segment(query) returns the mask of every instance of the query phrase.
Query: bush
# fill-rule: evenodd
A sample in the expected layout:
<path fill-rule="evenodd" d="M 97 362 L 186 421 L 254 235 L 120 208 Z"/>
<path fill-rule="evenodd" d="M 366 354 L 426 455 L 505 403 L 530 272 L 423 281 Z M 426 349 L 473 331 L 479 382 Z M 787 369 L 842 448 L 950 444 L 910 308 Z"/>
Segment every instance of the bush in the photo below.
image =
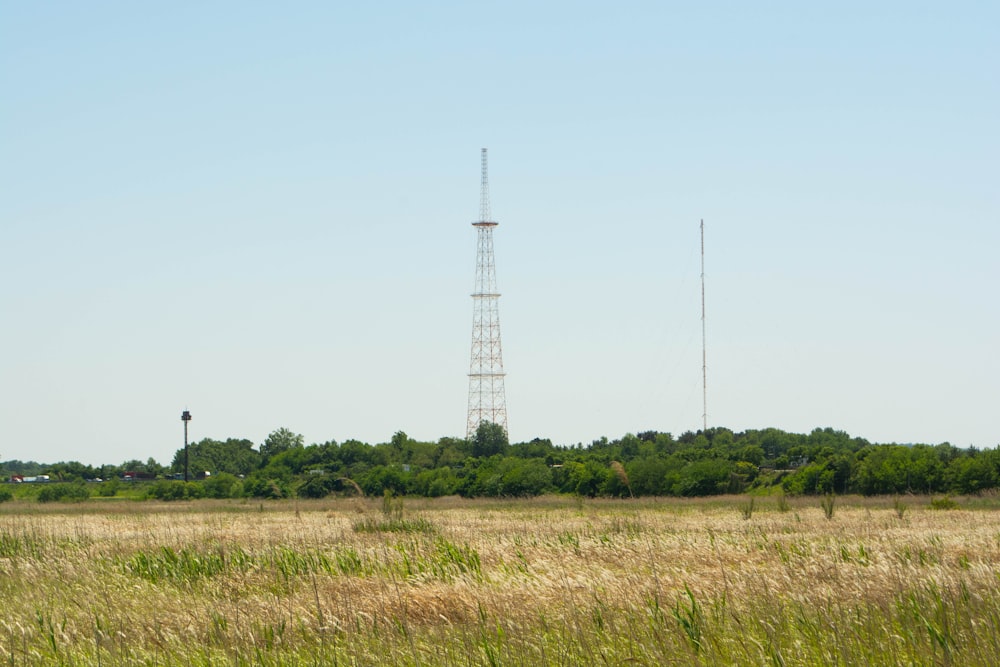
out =
<path fill-rule="evenodd" d="M 77 502 L 85 500 L 89 498 L 89 491 L 82 483 L 76 484 L 68 484 L 58 483 L 45 486 L 38 494 L 38 501 L 43 503 L 48 502 Z"/>
<path fill-rule="evenodd" d="M 825 517 L 829 520 L 833 518 L 835 511 L 835 495 L 831 493 L 827 493 L 821 501 L 821 506 L 824 512 Z"/>
<path fill-rule="evenodd" d="M 790 511 L 790 506 L 787 498 L 785 494 L 783 489 L 779 486 L 779 491 L 777 495 L 777 502 L 776 500 L 777 509 L 782 513 Z"/>
<path fill-rule="evenodd" d="M 204 481 L 203 488 L 205 495 L 210 498 L 226 498 L 237 497 L 235 491 L 243 489 L 235 475 L 223 472 L 209 478 Z"/>
<path fill-rule="evenodd" d="M 512 466 L 502 474 L 500 493 L 504 496 L 516 496 L 527 497 L 539 495 L 552 488 L 552 476 L 550 470 L 542 459 L 530 459 Z"/>
<path fill-rule="evenodd" d="M 894 509 L 898 518 L 902 520 L 904 516 L 907 509 L 907 505 L 901 501 L 901 500 L 897 495 L 894 499 Z"/>
<path fill-rule="evenodd" d="M 453 495 L 457 492 L 461 484 L 461 480 L 451 468 L 446 467 L 421 471 L 412 478 L 409 490 L 415 494 L 430 497 L 437 497 Z"/>
<path fill-rule="evenodd" d="M 721 459 L 705 459 L 689 463 L 679 471 L 680 477 L 674 491 L 676 495 L 691 497 L 692 496 L 704 496 L 727 492 L 731 481 L 730 477 L 733 467 L 731 462 Z"/>
<path fill-rule="evenodd" d="M 290 494 L 287 484 L 282 480 L 252 476 L 243 481 L 243 492 L 246 496 L 265 499 L 278 499 L 288 497 Z"/>
<path fill-rule="evenodd" d="M 306 480 L 299 485 L 296 490 L 296 496 L 304 498 L 323 498 L 334 491 L 339 482 L 330 475 L 326 474 L 317 475 L 313 474 L 308 476 Z"/>
<path fill-rule="evenodd" d="M 204 487 L 198 483 L 168 480 L 159 480 L 149 487 L 146 493 L 147 497 L 164 501 L 169 501 L 193 499 L 204 497 L 205 493 Z"/>
<path fill-rule="evenodd" d="M 948 496 L 941 498 L 933 498 L 930 503 L 931 508 L 935 510 L 950 510 L 959 508 L 959 504 Z"/>
<path fill-rule="evenodd" d="M 355 478 L 366 495 L 375 496 L 381 495 L 387 490 L 395 494 L 405 493 L 406 483 L 403 472 L 395 468 L 384 466 L 376 466 Z"/>
<path fill-rule="evenodd" d="M 102 497 L 114 497 L 121 486 L 121 482 L 117 479 L 107 480 L 96 485 L 96 495 Z"/>
<path fill-rule="evenodd" d="M 4 489 L 0 489 L 0 502 L 5 502 L 11 500 L 13 497 L 13 493 L 8 490 Z"/>

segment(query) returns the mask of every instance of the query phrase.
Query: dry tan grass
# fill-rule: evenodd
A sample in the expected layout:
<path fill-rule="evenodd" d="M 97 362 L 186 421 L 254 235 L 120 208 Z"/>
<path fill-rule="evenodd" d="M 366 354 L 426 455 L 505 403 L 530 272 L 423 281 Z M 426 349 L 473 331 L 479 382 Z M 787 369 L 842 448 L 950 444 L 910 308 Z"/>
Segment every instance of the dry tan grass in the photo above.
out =
<path fill-rule="evenodd" d="M 489 661 L 492 649 L 505 661 L 569 662 L 599 654 L 642 663 L 731 660 L 815 665 L 827 650 L 862 652 L 852 638 L 887 637 L 883 665 L 940 644 L 939 662 L 946 665 L 966 645 L 965 664 L 979 664 L 999 635 L 1000 514 L 992 509 L 932 511 L 918 498 L 901 519 L 888 501 L 839 501 L 833 520 L 827 520 L 817 500 L 793 500 L 791 512 L 781 513 L 763 502 L 750 520 L 743 519 L 735 498 L 706 501 L 584 501 L 556 498 L 511 502 L 457 500 L 407 501 L 406 516 L 426 518 L 436 530 L 431 534 L 355 532 L 358 517 L 378 517 L 380 501 L 353 498 L 342 501 L 259 503 L 115 504 L 113 511 L 76 507 L 27 513 L 31 508 L 5 506 L 0 517 L 0 658 L 11 664 L 41 664 L 68 655 L 74 664 L 211 663 L 217 659 L 252 656 L 262 664 L 293 664 L 301 652 L 340 651 L 363 665 L 392 655 L 397 663 Z M 153 581 L 129 569 L 137 555 L 155 560 L 164 550 L 224 559 L 222 571 Z M 328 564 L 289 573 L 282 564 L 312 557 Z M 337 557 L 347 554 L 360 563 L 358 571 L 338 570 Z M 692 615 L 700 641 L 684 627 L 685 610 Z M 903 621 L 911 615 L 918 630 L 910 637 Z M 936 641 L 934 627 L 951 637 Z"/>

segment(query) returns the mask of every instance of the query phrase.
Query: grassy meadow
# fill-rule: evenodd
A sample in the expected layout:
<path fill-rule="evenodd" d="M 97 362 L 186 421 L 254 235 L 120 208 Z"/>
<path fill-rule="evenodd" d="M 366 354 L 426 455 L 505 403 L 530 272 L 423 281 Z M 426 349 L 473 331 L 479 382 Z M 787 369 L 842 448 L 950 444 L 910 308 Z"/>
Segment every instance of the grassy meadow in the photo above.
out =
<path fill-rule="evenodd" d="M 1000 499 L 990 496 L 946 502 L 929 498 L 733 498 L 696 499 L 590 500 L 558 497 L 506 501 L 470 500 L 330 499 L 319 501 L 206 501 L 163 503 L 111 500 L 59 505 L 13 501 L 0 506 L 0 665 L 994 665 L 1000 648 Z"/>

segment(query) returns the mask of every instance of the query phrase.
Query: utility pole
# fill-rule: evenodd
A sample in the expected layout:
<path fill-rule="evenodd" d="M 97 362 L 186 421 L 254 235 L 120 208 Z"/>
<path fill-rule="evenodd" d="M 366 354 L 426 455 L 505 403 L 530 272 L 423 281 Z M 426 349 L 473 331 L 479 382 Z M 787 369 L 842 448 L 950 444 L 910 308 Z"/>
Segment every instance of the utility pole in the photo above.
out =
<path fill-rule="evenodd" d="M 189 481 L 189 468 L 188 445 L 188 423 L 192 418 L 190 413 L 188 410 L 184 410 L 181 416 L 184 426 L 184 480 L 185 482 Z"/>

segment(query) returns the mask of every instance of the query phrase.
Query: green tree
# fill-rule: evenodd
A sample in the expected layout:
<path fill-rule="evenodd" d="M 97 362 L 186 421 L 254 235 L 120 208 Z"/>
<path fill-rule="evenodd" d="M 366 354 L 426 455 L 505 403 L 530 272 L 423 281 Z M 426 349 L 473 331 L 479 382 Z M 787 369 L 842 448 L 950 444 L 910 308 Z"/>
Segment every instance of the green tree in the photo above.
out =
<path fill-rule="evenodd" d="M 382 496 L 386 490 L 390 491 L 394 494 L 403 494 L 406 490 L 406 475 L 396 467 L 379 465 L 372 468 L 361 475 L 355 480 L 368 496 Z"/>
<path fill-rule="evenodd" d="M 451 468 L 443 467 L 434 469 L 421 471 L 412 478 L 410 489 L 414 494 L 430 497 L 438 497 L 452 495 L 458 492 L 461 480 Z"/>
<path fill-rule="evenodd" d="M 505 496 L 537 496 L 551 489 L 552 485 L 552 476 L 549 468 L 542 459 L 504 459 L 513 463 L 503 473 L 501 478 L 500 495 Z"/>
<path fill-rule="evenodd" d="M 669 468 L 668 459 L 654 456 L 648 456 L 633 460 L 626 465 L 626 471 L 634 493 L 638 496 L 652 496 L 665 495 L 670 491 L 666 484 L 666 476 Z"/>
<path fill-rule="evenodd" d="M 911 462 L 909 489 L 921 493 L 931 493 L 944 490 L 944 476 L 945 464 L 939 456 L 936 448 L 925 445 L 915 445 L 910 450 Z"/>
<path fill-rule="evenodd" d="M 271 458 L 281 452 L 294 448 L 300 448 L 304 446 L 304 439 L 302 435 L 297 434 L 286 428 L 282 427 L 270 433 L 260 447 L 260 455 L 265 463 Z"/>
<path fill-rule="evenodd" d="M 761 466 L 765 458 L 765 451 L 760 445 L 749 445 L 740 449 L 736 459 L 738 461 L 742 461 L 750 463 L 757 467 Z"/>
<path fill-rule="evenodd" d="M 506 453 L 510 456 L 527 459 L 530 458 L 539 458 L 543 459 L 553 454 L 554 448 L 551 441 L 547 439 L 535 438 L 529 442 L 524 442 L 511 444 Z"/>
<path fill-rule="evenodd" d="M 242 486 L 238 478 L 230 473 L 224 472 L 214 475 L 204 481 L 203 485 L 206 497 L 213 498 L 225 498 L 238 497 L 242 491 Z"/>
<path fill-rule="evenodd" d="M 206 471 L 215 473 L 228 473 L 232 475 L 248 475 L 259 467 L 260 455 L 254 448 L 254 443 L 246 439 L 228 439 L 224 442 L 206 438 L 188 446 L 188 467 L 191 478 L 194 478 L 196 471 Z M 184 472 L 185 452 L 183 448 L 176 451 L 170 468 L 177 473 Z"/>
<path fill-rule="evenodd" d="M 296 488 L 296 496 L 307 498 L 321 498 L 325 497 L 331 493 L 339 486 L 339 482 L 331 475 L 325 474 L 311 474 Z"/>
<path fill-rule="evenodd" d="M 39 493 L 37 497 L 39 502 L 78 502 L 89 498 L 89 491 L 83 482 L 76 482 L 72 483 L 56 483 L 44 486 Z"/>
<path fill-rule="evenodd" d="M 464 439 L 449 437 L 443 437 L 438 441 L 435 453 L 436 467 L 455 466 L 460 465 L 467 457 L 471 455 L 471 443 Z"/>
<path fill-rule="evenodd" d="M 158 480 L 149 487 L 146 492 L 148 497 L 166 501 L 195 499 L 204 497 L 205 490 L 202 484 L 194 482 L 188 482 L 168 480 Z"/>
<path fill-rule="evenodd" d="M 95 478 L 99 476 L 94 468 L 74 461 L 56 463 L 46 469 L 46 474 L 50 475 L 51 479 L 68 482 L 73 481 L 81 481 Z"/>
<path fill-rule="evenodd" d="M 995 488 L 997 481 L 996 469 L 982 456 L 969 455 L 956 458 L 951 461 L 947 467 L 945 474 L 948 486 L 951 492 L 962 494 L 976 494 L 988 488 Z"/>
<path fill-rule="evenodd" d="M 243 481 L 243 490 L 244 494 L 250 497 L 268 499 L 274 499 L 285 498 L 289 496 L 290 492 L 288 480 L 281 478 L 266 477 L 257 472 L 252 476 Z"/>
<path fill-rule="evenodd" d="M 476 470 L 474 476 L 462 490 L 463 495 L 472 496 L 507 497 L 536 496 L 552 488 L 552 472 L 542 459 L 526 459 L 495 456 L 485 460 Z"/>
<path fill-rule="evenodd" d="M 498 424 L 484 420 L 480 423 L 472 440 L 472 456 L 477 457 L 489 457 L 498 454 L 504 454 L 509 445 L 508 441 L 508 437 L 502 426 Z"/>
<path fill-rule="evenodd" d="M 372 452 L 373 448 L 369 445 L 354 439 L 350 439 L 342 443 L 337 451 L 337 456 L 344 466 L 351 466 L 357 463 L 371 463 Z"/>
<path fill-rule="evenodd" d="M 900 445 L 878 445 L 867 447 L 857 453 L 854 487 L 864 495 L 907 493 L 910 489 L 909 479 L 910 467 L 910 449 Z"/>
<path fill-rule="evenodd" d="M 582 462 L 573 462 L 565 465 L 569 468 L 568 475 L 568 490 L 582 496 L 595 497 L 604 489 L 607 482 L 613 473 L 609 467 L 593 459 L 588 459 Z"/>
<path fill-rule="evenodd" d="M 676 495 L 689 496 L 700 496 L 724 493 L 729 489 L 731 473 L 733 469 L 731 462 L 721 459 L 704 459 L 688 463 L 680 472 L 680 478 L 675 489 Z"/>
<path fill-rule="evenodd" d="M 741 460 L 734 463 L 730 483 L 730 492 L 739 493 L 745 490 L 749 484 L 755 480 L 759 472 L 759 470 L 757 466 L 745 460 Z"/>
<path fill-rule="evenodd" d="M 826 463 L 811 463 L 796 470 L 793 474 L 789 475 L 782 480 L 782 486 L 785 491 L 793 495 L 824 493 L 832 493 L 835 480 L 835 471 L 828 467 Z"/>
<path fill-rule="evenodd" d="M 154 475 L 163 470 L 151 457 L 146 463 L 136 459 L 125 461 L 118 466 L 120 473 L 131 472 L 135 472 L 146 473 Z"/>

